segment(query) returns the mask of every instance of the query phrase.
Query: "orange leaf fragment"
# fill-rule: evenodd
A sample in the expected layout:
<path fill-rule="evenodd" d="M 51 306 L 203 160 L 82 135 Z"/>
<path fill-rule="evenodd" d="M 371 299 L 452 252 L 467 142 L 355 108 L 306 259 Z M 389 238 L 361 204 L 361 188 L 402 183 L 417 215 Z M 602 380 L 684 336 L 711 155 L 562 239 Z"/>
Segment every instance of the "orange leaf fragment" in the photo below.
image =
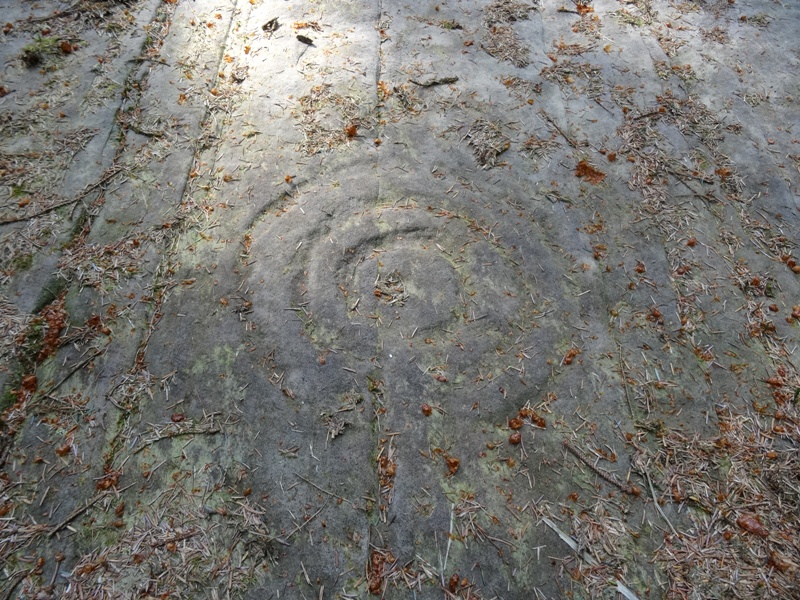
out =
<path fill-rule="evenodd" d="M 765 528 L 756 515 L 747 514 L 743 514 L 737 518 L 737 525 L 741 528 L 748 532 L 764 538 L 769 536 L 769 531 Z"/>
<path fill-rule="evenodd" d="M 453 475 L 459 470 L 460 464 L 460 459 L 453 457 L 447 457 L 446 462 L 448 469 L 451 475 Z"/>
<path fill-rule="evenodd" d="M 30 374 L 24 376 L 21 383 L 21 388 L 25 391 L 29 393 L 33 393 L 37 390 L 38 384 L 37 378 L 35 374 Z"/>
<path fill-rule="evenodd" d="M 55 449 L 55 453 L 59 456 L 63 457 L 69 453 L 72 447 L 70 443 L 65 443 L 65 444 Z"/>
<path fill-rule="evenodd" d="M 606 176 L 606 174 L 596 169 L 590 165 L 584 160 L 581 160 L 577 165 L 575 173 L 576 177 L 583 178 L 593 184 L 600 184 Z"/>
<path fill-rule="evenodd" d="M 786 572 L 794 569 L 798 566 L 794 562 L 785 557 L 779 553 L 774 550 L 770 552 L 770 557 L 768 564 L 774 567 L 778 570 L 782 572 Z"/>
<path fill-rule="evenodd" d="M 118 471 L 107 471 L 105 475 L 96 482 L 96 490 L 107 490 L 117 485 L 121 473 Z"/>
<path fill-rule="evenodd" d="M 594 12 L 594 8 L 591 6 L 587 4 L 576 4 L 576 9 L 579 15 L 583 16 L 584 15 Z"/>
<path fill-rule="evenodd" d="M 581 350 L 575 347 L 571 347 L 567 352 L 564 357 L 562 362 L 566 365 L 569 365 L 573 363 L 574 359 L 577 355 L 581 354 Z"/>
<path fill-rule="evenodd" d="M 392 95 L 392 91 L 389 85 L 385 82 L 381 80 L 377 84 L 378 90 L 381 96 L 385 99 Z"/>

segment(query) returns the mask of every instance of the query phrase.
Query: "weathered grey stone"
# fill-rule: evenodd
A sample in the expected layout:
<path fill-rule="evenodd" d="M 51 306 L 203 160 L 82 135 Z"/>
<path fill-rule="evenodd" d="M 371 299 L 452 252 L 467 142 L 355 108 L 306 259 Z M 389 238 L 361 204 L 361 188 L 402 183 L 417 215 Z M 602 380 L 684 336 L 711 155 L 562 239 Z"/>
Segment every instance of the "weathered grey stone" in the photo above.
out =
<path fill-rule="evenodd" d="M 532 2 L 489 0 L 397 5 L 374 0 L 284 3 L 255 0 L 79 0 L 74 3 L 0 1 L 4 70 L 0 78 L 0 383 L 4 386 L 0 438 L 0 592 L 5 597 L 467 598 L 658 597 L 791 597 L 798 585 L 798 328 L 800 324 L 798 97 L 797 6 L 757 0 Z"/>

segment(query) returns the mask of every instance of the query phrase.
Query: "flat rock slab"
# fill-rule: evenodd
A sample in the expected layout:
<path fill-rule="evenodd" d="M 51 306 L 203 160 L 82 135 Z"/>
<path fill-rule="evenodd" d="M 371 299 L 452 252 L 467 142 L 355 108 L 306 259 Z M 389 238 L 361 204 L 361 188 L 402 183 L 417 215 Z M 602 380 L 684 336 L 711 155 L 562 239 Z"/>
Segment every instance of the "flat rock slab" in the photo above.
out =
<path fill-rule="evenodd" d="M 0 382 L 3 386 L 0 449 L 0 595 L 5 598 L 332 598 L 795 597 L 800 586 L 800 364 L 796 352 L 800 328 L 800 143 L 797 138 L 800 5 L 762 0 L 530 2 L 508 0 L 394 4 L 373 0 L 338 2 L 242 0 L 6 1 L 1 1 L 0 75 Z"/>

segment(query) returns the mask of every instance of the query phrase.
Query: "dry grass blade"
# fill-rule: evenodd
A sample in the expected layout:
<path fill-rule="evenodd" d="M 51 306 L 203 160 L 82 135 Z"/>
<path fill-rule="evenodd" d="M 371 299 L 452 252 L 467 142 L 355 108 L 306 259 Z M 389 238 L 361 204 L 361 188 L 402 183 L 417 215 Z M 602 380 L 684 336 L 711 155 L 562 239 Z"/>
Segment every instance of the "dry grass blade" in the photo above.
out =
<path fill-rule="evenodd" d="M 595 44 L 584 44 L 576 43 L 566 44 L 562 38 L 558 43 L 554 42 L 553 44 L 558 54 L 569 56 L 577 56 L 594 50 L 596 46 Z"/>

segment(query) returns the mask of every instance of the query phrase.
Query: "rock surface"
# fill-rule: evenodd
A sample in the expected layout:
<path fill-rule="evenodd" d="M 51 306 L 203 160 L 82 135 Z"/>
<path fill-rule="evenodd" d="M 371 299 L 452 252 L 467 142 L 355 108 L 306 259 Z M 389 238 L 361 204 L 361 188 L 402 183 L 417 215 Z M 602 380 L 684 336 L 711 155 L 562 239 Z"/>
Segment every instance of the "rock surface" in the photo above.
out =
<path fill-rule="evenodd" d="M 78 0 L 73 2 L 1 0 L 0 77 L 0 377 L 3 389 L 0 453 L 0 596 L 7 598 L 526 598 L 797 597 L 800 557 L 800 378 L 797 348 L 800 326 L 800 144 L 798 134 L 800 4 L 759 0 L 598 0 L 586 2 L 478 0 L 415 3 L 236 0 Z"/>

